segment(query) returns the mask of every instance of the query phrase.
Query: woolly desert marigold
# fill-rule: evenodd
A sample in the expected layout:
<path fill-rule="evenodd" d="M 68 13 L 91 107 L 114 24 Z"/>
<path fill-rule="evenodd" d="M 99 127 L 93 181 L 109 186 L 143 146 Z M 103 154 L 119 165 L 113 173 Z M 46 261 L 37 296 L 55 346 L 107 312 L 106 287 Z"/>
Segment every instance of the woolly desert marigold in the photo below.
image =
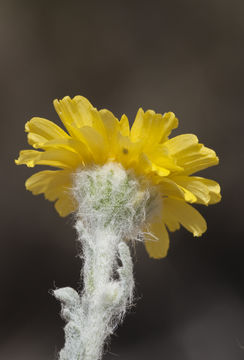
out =
<path fill-rule="evenodd" d="M 52 122 L 43 118 L 35 117 L 26 123 L 25 129 L 28 134 L 28 142 L 35 149 L 42 150 L 22 150 L 15 164 L 24 164 L 31 168 L 37 165 L 46 165 L 58 168 L 58 170 L 46 170 L 33 174 L 26 182 L 26 189 L 31 191 L 35 195 L 43 193 L 46 199 L 55 202 L 55 207 L 60 216 L 66 216 L 77 209 L 77 205 L 69 190 L 72 186 L 72 177 L 76 169 L 81 169 L 94 164 L 102 165 L 108 162 L 118 162 L 126 169 L 133 169 L 135 174 L 146 179 L 156 187 L 162 196 L 163 205 L 160 214 L 151 219 L 150 232 L 157 237 L 159 241 L 145 241 L 147 251 L 153 258 L 160 258 L 167 254 L 169 242 L 168 231 L 175 231 L 182 225 L 195 236 L 200 236 L 206 229 L 206 222 L 197 210 L 189 204 L 195 203 L 207 205 L 219 202 L 221 198 L 218 182 L 197 176 L 191 176 L 196 172 L 218 164 L 218 158 L 214 151 L 199 143 L 197 137 L 192 134 L 183 134 L 169 139 L 170 132 L 178 126 L 178 121 L 173 112 L 158 114 L 151 110 L 144 111 L 140 108 L 137 113 L 134 123 L 130 129 L 128 118 L 124 114 L 119 121 L 110 111 L 105 109 L 99 110 L 93 107 L 87 99 L 81 96 L 77 96 L 72 99 L 67 96 L 59 101 L 54 99 L 54 106 L 67 132 Z"/>

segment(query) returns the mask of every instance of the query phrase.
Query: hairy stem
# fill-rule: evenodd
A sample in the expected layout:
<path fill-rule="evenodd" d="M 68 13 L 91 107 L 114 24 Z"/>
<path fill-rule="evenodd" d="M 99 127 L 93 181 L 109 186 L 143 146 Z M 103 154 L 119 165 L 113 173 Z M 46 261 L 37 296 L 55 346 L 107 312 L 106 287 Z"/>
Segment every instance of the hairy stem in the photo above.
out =
<path fill-rule="evenodd" d="M 124 169 L 121 165 L 114 163 L 108 163 L 102 166 L 95 166 L 86 170 L 80 169 L 74 175 L 72 193 L 78 205 L 76 216 L 76 228 L 78 235 L 78 240 L 82 246 L 83 269 L 82 276 L 84 288 L 81 294 L 70 288 L 66 288 L 55 290 L 54 294 L 62 303 L 61 315 L 67 323 L 65 327 L 65 345 L 59 355 L 60 360 L 96 360 L 101 359 L 105 341 L 113 332 L 125 313 L 127 307 L 131 304 L 134 284 L 132 262 L 129 249 L 124 239 L 135 239 L 139 234 L 148 214 L 151 210 L 151 193 L 146 186 L 142 186 L 132 173 Z M 120 260 L 122 266 L 118 265 Z"/>
<path fill-rule="evenodd" d="M 64 329 L 66 341 L 64 347 L 61 351 L 59 356 L 60 360 L 96 360 L 101 358 L 105 341 L 108 336 L 114 331 L 125 312 L 127 306 L 131 303 L 134 283 L 132 262 L 129 249 L 125 242 L 121 241 L 117 235 L 108 231 L 97 231 L 93 240 L 92 240 L 81 231 L 80 238 L 83 244 L 84 269 L 83 274 L 84 288 L 81 297 L 72 288 L 64 288 L 53 291 L 55 296 L 62 302 L 62 317 L 68 322 Z M 82 223 L 77 222 L 77 229 L 82 228 Z M 122 266 L 118 267 L 118 259 L 121 260 Z M 115 271 L 118 275 L 118 280 L 114 279 Z"/>

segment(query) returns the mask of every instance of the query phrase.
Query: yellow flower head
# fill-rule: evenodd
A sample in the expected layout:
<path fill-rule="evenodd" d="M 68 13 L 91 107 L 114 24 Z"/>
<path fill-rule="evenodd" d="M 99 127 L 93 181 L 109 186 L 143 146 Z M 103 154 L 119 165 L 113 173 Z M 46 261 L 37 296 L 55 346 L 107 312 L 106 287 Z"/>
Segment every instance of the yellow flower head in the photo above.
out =
<path fill-rule="evenodd" d="M 35 149 L 42 150 L 22 150 L 15 164 L 24 164 L 31 168 L 37 165 L 46 165 L 58 168 L 58 170 L 46 170 L 33 174 L 26 182 L 26 189 L 31 191 L 35 195 L 43 193 L 46 199 L 55 202 L 55 207 L 60 216 L 66 216 L 76 210 L 77 205 L 69 190 L 72 186 L 72 177 L 77 168 L 84 168 L 93 164 L 103 165 L 108 162 L 118 162 L 126 169 L 133 169 L 134 173 L 145 178 L 157 187 L 162 197 L 163 205 L 160 213 L 151 220 L 150 230 L 160 241 L 145 240 L 145 246 L 151 257 L 158 258 L 166 256 L 169 244 L 168 231 L 175 231 L 182 225 L 195 236 L 200 236 L 206 229 L 206 222 L 197 210 L 189 204 L 195 203 L 207 205 L 219 202 L 221 198 L 219 185 L 215 181 L 192 175 L 197 172 L 211 166 L 218 164 L 218 158 L 214 151 L 199 143 L 197 137 L 192 134 L 183 134 L 169 139 L 170 132 L 178 126 L 178 120 L 172 112 L 162 115 L 150 110 L 144 111 L 140 108 L 137 113 L 134 123 L 130 129 L 128 118 L 124 114 L 119 121 L 110 111 L 105 109 L 99 110 L 93 107 L 87 99 L 81 96 L 77 96 L 72 99 L 67 96 L 59 101 L 54 99 L 54 106 L 67 132 L 50 121 L 36 116 L 26 123 L 25 129 L 28 134 L 28 142 Z"/>

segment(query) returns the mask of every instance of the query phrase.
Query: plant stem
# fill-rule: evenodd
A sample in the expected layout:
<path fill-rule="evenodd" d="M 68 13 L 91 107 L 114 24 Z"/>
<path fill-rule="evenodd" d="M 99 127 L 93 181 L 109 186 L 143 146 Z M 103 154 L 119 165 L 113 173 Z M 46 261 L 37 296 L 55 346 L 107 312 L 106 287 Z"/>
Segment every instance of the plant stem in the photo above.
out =
<path fill-rule="evenodd" d="M 83 274 L 84 288 L 81 297 L 71 288 L 66 288 L 55 290 L 54 294 L 62 303 L 62 316 L 68 322 L 65 328 L 65 336 L 66 340 L 64 348 L 60 351 L 60 360 L 97 360 L 101 358 L 105 340 L 114 331 L 125 312 L 127 306 L 131 303 L 134 284 L 132 262 L 129 249 L 125 242 L 120 240 L 118 236 L 110 231 L 100 230 L 93 234 L 93 239 L 89 236 L 84 236 L 84 231 L 80 233 L 79 239 L 83 244 L 83 255 L 84 261 Z M 67 292 L 71 294 L 75 293 L 76 302 L 71 305 L 70 298 L 67 302 Z M 83 226 L 78 220 L 76 228 L 79 229 Z M 120 279 L 114 280 L 114 276 L 116 271 Z M 118 267 L 118 259 L 122 261 L 122 266 Z M 67 317 L 67 311 L 73 315 Z M 79 299 L 77 302 L 77 295 Z"/>
<path fill-rule="evenodd" d="M 78 204 L 76 216 L 76 227 L 78 239 L 82 246 L 83 269 L 82 276 L 84 287 L 81 295 L 71 288 L 55 289 L 54 294 L 62 303 L 61 315 L 67 323 L 64 329 L 65 333 L 65 345 L 59 355 L 59 360 L 97 360 L 101 359 L 105 341 L 113 332 L 121 320 L 132 300 L 134 286 L 132 261 L 129 249 L 124 239 L 135 239 L 141 231 L 142 225 L 145 223 L 149 200 L 151 195 L 149 190 L 141 185 L 131 172 L 126 171 L 120 164 L 108 163 L 102 166 L 95 166 L 85 170 L 81 169 L 76 172 L 73 183 L 72 193 Z M 120 260 L 122 266 L 118 265 Z"/>

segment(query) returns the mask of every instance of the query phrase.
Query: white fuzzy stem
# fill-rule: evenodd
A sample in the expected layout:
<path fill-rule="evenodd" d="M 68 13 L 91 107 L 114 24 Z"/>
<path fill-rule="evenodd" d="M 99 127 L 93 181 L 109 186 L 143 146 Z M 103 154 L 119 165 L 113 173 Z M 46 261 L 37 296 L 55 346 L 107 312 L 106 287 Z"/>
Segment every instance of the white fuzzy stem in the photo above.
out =
<path fill-rule="evenodd" d="M 92 360 L 99 359 L 102 353 L 103 345 L 106 338 L 113 330 L 116 325 L 119 318 L 125 311 L 126 305 L 131 296 L 133 288 L 133 284 L 132 263 L 130 259 L 129 249 L 126 254 L 126 263 L 119 252 L 119 257 L 123 262 L 123 266 L 127 266 L 126 278 L 121 277 L 117 281 L 113 279 L 113 273 L 115 268 L 117 271 L 117 260 L 118 250 L 127 248 L 127 245 L 121 241 L 118 236 L 110 231 L 96 231 L 95 238 L 93 242 L 83 240 L 84 248 L 84 258 L 88 266 L 85 266 L 84 279 L 84 291 L 82 301 L 82 306 L 86 308 L 86 314 L 84 327 L 84 331 L 82 339 L 84 350 L 82 360 Z"/>
<path fill-rule="evenodd" d="M 61 315 L 67 323 L 65 327 L 65 345 L 59 355 L 59 360 L 97 360 L 101 359 L 105 341 L 113 332 L 121 320 L 132 300 L 134 286 L 132 261 L 129 249 L 124 239 L 132 239 L 136 237 L 145 221 L 147 215 L 151 210 L 153 197 L 146 187 L 142 188 L 137 179 L 118 164 L 113 163 L 102 166 L 79 171 L 75 174 L 72 192 L 78 204 L 76 227 L 78 235 L 78 241 L 82 244 L 83 271 L 82 276 L 84 287 L 82 295 L 70 288 L 63 288 L 54 291 L 55 297 L 61 301 L 62 307 Z"/>
<path fill-rule="evenodd" d="M 134 283 L 132 262 L 128 246 L 116 234 L 103 230 L 94 234 L 95 238 L 91 241 L 89 237 L 85 237 L 83 230 L 79 235 L 79 239 L 83 244 L 84 266 L 83 270 L 84 289 L 81 298 L 72 288 L 66 288 L 55 290 L 54 294 L 62 303 L 62 316 L 68 323 L 65 328 L 66 342 L 64 347 L 60 353 L 60 360 L 95 360 L 100 359 L 102 354 L 105 340 L 114 330 L 123 316 L 132 299 L 133 289 Z M 114 280 L 113 278 L 114 270 L 118 272 L 119 280 Z M 77 230 L 82 228 L 82 222 L 77 221 Z M 118 268 L 117 261 L 118 258 L 122 261 L 122 266 Z M 75 304 L 70 302 L 71 294 L 75 300 Z"/>

